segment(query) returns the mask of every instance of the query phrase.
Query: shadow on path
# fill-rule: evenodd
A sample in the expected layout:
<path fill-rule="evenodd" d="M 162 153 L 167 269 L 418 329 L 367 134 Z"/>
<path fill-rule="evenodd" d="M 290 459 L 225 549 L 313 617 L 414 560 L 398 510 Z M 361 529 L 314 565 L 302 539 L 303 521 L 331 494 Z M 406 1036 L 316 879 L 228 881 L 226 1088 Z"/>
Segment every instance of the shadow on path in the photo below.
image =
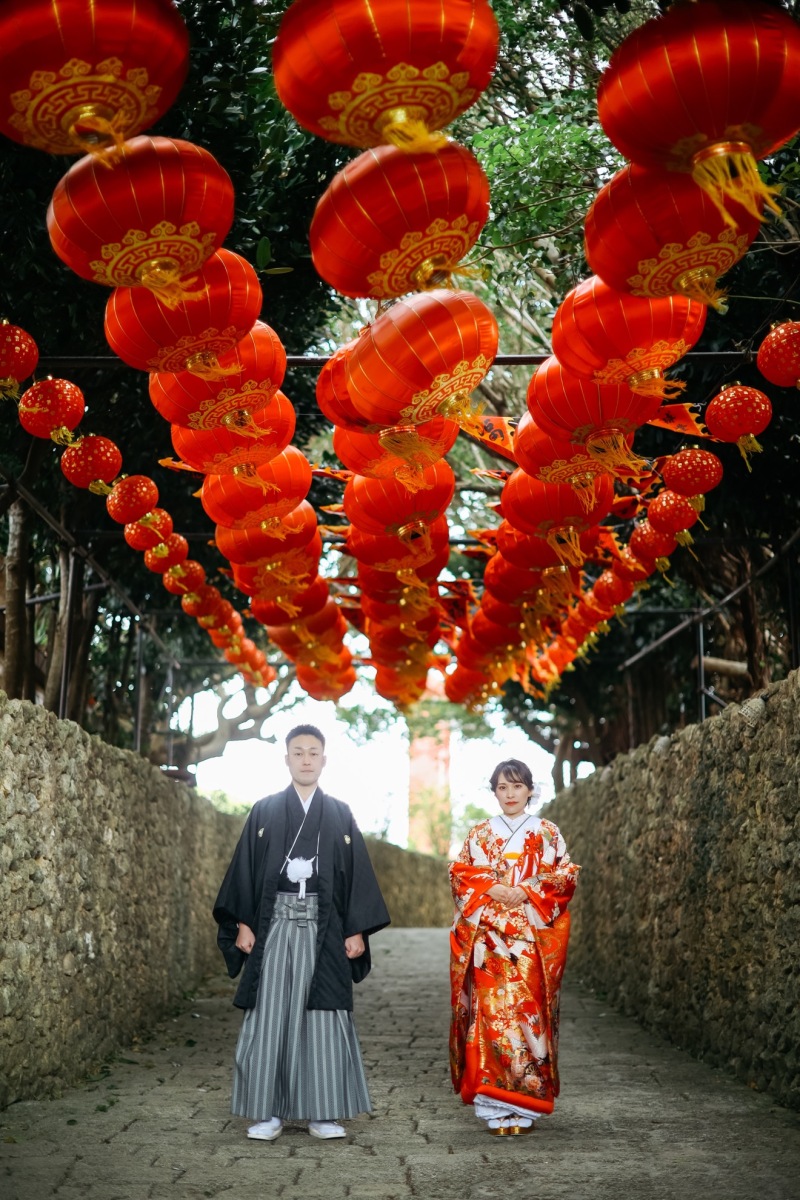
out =
<path fill-rule="evenodd" d="M 423 1197 L 428 1200 L 690 1200 L 797 1200 L 800 1196 L 800 1114 L 790 1112 L 650 1035 L 578 989 L 567 990 L 562 1019 L 562 1096 L 553 1115 L 529 1138 L 492 1139 L 451 1091 L 447 1059 L 449 1009 L 446 930 L 389 929 L 374 939 L 374 973 L 357 991 L 356 1017 L 376 1112 L 349 1122 L 347 1141 L 323 1142 L 310 1138 L 302 1125 L 289 1126 L 274 1144 L 247 1141 L 244 1121 L 229 1115 L 231 1062 L 241 1014 L 230 1004 L 233 988 L 225 976 L 208 982 L 177 1017 L 161 1022 L 147 1041 L 125 1051 L 97 1077 L 52 1102 L 21 1102 L 0 1114 L 0 1198 L 6 1200 L 190 1200 L 231 1196 L 231 1200 L 324 1200 Z"/>

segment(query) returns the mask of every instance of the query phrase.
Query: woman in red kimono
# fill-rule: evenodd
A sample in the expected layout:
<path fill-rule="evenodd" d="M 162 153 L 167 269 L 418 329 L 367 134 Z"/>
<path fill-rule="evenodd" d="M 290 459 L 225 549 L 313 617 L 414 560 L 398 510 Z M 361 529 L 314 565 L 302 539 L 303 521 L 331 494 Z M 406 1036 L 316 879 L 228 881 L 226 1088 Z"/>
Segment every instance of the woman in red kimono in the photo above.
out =
<path fill-rule="evenodd" d="M 531 772 L 527 765 L 513 758 L 497 765 L 489 781 L 502 813 L 473 827 L 449 873 L 457 911 L 451 935 L 452 1022 L 450 1044 L 453 1087 L 497 1136 L 530 1132 L 539 1116 L 552 1112 L 559 1087 L 557 1060 L 560 985 L 566 958 L 570 918 L 566 908 L 573 894 L 580 868 L 571 862 L 558 827 L 526 810 L 534 791 Z"/>

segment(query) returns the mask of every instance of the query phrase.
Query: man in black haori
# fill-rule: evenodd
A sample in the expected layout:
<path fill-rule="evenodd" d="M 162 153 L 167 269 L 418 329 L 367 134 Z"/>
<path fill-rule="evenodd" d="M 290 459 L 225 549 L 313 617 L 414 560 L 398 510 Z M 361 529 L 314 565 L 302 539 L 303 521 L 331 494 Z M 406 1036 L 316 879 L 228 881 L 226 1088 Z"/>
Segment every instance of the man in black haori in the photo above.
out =
<path fill-rule="evenodd" d="M 235 1054 L 232 1113 L 255 1120 L 246 1136 L 268 1142 L 280 1136 L 285 1119 L 309 1120 L 309 1134 L 324 1139 L 345 1137 L 345 1130 L 338 1120 L 372 1111 L 353 1015 L 353 982 L 360 982 L 370 971 L 369 935 L 388 925 L 390 920 L 362 836 L 347 805 L 323 793 L 317 783 L 326 761 L 324 736 L 313 725 L 299 725 L 288 734 L 286 761 L 292 781 L 287 789 L 256 802 L 248 818 L 214 906 L 213 914 L 219 925 L 218 942 L 232 978 L 244 969 L 233 1003 L 245 1011 Z"/>

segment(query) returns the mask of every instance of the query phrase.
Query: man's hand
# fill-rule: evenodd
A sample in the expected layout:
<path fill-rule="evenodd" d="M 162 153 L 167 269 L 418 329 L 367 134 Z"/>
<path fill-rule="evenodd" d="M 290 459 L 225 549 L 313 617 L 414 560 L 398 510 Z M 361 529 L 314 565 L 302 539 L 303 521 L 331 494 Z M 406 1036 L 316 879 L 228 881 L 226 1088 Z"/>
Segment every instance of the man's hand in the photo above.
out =
<path fill-rule="evenodd" d="M 520 907 L 527 898 L 526 892 L 521 887 L 510 887 L 506 885 L 498 883 L 488 890 L 488 894 L 502 909 L 511 909 Z"/>
<path fill-rule="evenodd" d="M 362 934 L 358 933 L 345 939 L 344 945 L 347 958 L 352 959 L 359 957 L 365 952 L 365 944 Z"/>
<path fill-rule="evenodd" d="M 248 954 L 252 951 L 256 939 L 252 930 L 244 923 L 238 924 L 238 933 L 235 944 L 237 948 Z"/>

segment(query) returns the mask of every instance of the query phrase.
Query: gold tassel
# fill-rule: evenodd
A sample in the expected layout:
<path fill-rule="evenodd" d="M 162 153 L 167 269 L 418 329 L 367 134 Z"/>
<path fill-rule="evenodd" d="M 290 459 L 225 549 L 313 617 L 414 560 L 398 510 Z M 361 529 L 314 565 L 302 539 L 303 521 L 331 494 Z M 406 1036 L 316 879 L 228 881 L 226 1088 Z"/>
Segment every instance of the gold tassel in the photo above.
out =
<path fill-rule="evenodd" d="M 411 117 L 405 109 L 400 108 L 391 110 L 379 125 L 379 132 L 384 141 L 408 153 L 437 152 L 447 144 L 448 139 L 442 132 L 429 130 L 423 121 Z"/>
<path fill-rule="evenodd" d="M 753 472 L 749 459 L 751 454 L 763 452 L 763 448 L 753 434 L 746 434 L 738 439 L 736 443 L 743 458 L 749 472 Z"/>
<path fill-rule="evenodd" d="M 727 293 L 717 286 L 718 278 L 711 267 L 706 266 L 692 269 L 681 275 L 675 282 L 676 291 L 694 301 L 713 308 L 724 316 L 728 312 Z"/>
<path fill-rule="evenodd" d="M 738 224 L 726 207 L 726 203 L 731 200 L 739 204 L 758 220 L 764 220 L 763 207 L 767 207 L 779 216 L 782 212 L 774 197 L 780 193 L 780 188 L 768 185 L 761 178 L 756 160 L 749 145 L 743 142 L 722 142 L 706 147 L 694 155 L 692 162 L 692 179 L 705 191 L 727 224 L 735 228 Z"/>
<path fill-rule="evenodd" d="M 197 281 L 198 276 L 194 275 L 187 278 L 182 277 L 179 269 L 171 259 L 164 258 L 150 260 L 139 267 L 136 273 L 141 285 L 154 293 L 161 303 L 171 310 L 186 302 L 196 301 L 204 298 L 208 292 L 207 286 L 194 290 L 190 290 L 193 283 Z"/>
<path fill-rule="evenodd" d="M 101 114 L 95 106 L 87 106 L 83 113 L 78 116 L 69 129 L 70 136 L 78 148 L 85 153 L 91 155 L 110 170 L 120 162 L 125 153 L 125 133 L 127 121 L 124 113 L 118 112 L 109 118 Z"/>
<path fill-rule="evenodd" d="M 585 556 L 580 546 L 578 531 L 572 526 L 560 526 L 552 528 L 546 535 L 547 544 L 556 553 L 563 563 L 579 567 L 584 566 Z"/>
<path fill-rule="evenodd" d="M 639 473 L 643 472 L 647 467 L 646 461 L 632 451 L 625 437 L 620 431 L 611 429 L 593 434 L 585 441 L 585 447 L 588 453 L 609 471 L 622 468 Z"/>
<path fill-rule="evenodd" d="M 659 369 L 653 368 L 632 374 L 624 381 L 634 394 L 646 396 L 657 396 L 665 400 L 675 400 L 682 394 L 686 387 L 685 381 L 679 380 L 669 380 L 664 377 Z"/>
<path fill-rule="evenodd" d="M 10 376 L 8 377 L 0 378 L 0 397 L 12 399 L 16 401 L 19 399 L 19 381 Z"/>
<path fill-rule="evenodd" d="M 108 496 L 114 488 L 103 480 L 98 479 L 91 482 L 88 486 L 88 490 L 94 494 Z"/>
<path fill-rule="evenodd" d="M 202 379 L 212 381 L 224 379 L 228 376 L 241 373 L 241 364 L 234 364 L 224 368 L 220 365 L 217 355 L 211 351 L 200 351 L 187 358 L 185 365 L 185 369 Z"/>
<path fill-rule="evenodd" d="M 596 481 L 597 475 L 587 472 L 571 477 L 568 482 L 570 486 L 577 496 L 584 512 L 589 512 L 595 506 L 597 501 Z"/>
<path fill-rule="evenodd" d="M 228 413 L 222 418 L 221 425 L 227 430 L 246 438 L 259 439 L 269 439 L 275 431 L 272 427 L 255 425 L 248 409 L 240 409 Z"/>
<path fill-rule="evenodd" d="M 687 498 L 690 505 L 698 514 L 704 511 L 706 506 L 705 497 L 703 494 L 698 494 Z"/>

